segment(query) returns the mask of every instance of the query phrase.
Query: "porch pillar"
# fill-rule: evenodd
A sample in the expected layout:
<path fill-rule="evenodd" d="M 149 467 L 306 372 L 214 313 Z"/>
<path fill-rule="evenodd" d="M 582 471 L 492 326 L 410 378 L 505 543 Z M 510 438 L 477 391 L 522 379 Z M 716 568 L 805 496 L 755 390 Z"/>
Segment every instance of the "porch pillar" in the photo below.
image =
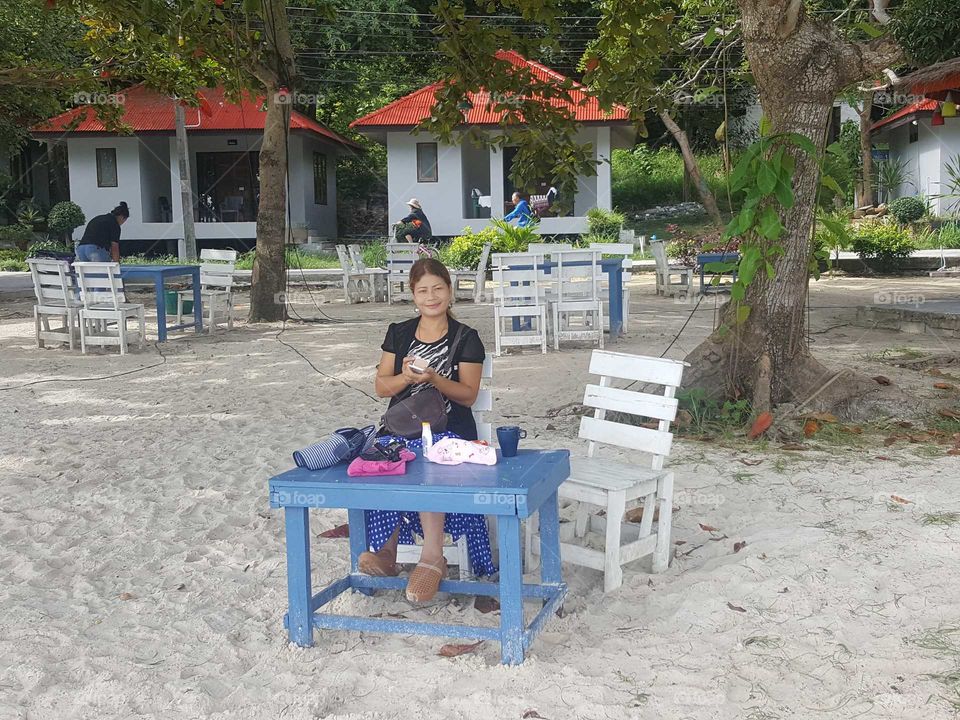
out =
<path fill-rule="evenodd" d="M 504 167 L 503 150 L 491 146 L 489 150 L 490 166 L 491 218 L 502 218 L 504 214 L 504 205 L 505 199 L 503 194 L 504 178 Z"/>
<path fill-rule="evenodd" d="M 609 126 L 597 128 L 596 158 L 601 164 L 597 166 L 597 207 L 604 209 L 612 209 L 611 172 L 611 130 Z"/>

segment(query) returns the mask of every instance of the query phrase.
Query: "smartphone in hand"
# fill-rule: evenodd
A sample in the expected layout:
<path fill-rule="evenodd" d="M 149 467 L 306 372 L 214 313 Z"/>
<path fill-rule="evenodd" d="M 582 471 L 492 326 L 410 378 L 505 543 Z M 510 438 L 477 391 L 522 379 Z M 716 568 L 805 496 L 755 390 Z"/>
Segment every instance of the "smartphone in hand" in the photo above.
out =
<path fill-rule="evenodd" d="M 414 356 L 408 366 L 411 371 L 417 374 L 423 374 L 429 365 L 426 360 L 418 356 Z"/>

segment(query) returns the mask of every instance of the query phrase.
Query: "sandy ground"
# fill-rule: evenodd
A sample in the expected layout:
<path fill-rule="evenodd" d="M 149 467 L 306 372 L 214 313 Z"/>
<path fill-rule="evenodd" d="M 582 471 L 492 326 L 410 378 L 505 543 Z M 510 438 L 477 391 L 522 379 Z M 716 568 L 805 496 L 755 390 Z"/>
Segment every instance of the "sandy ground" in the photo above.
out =
<path fill-rule="evenodd" d="M 676 472 L 675 559 L 665 575 L 650 575 L 647 560 L 628 566 L 622 589 L 603 596 L 599 572 L 564 566 L 571 589 L 565 617 L 552 620 L 522 667 L 501 668 L 496 642 L 453 660 L 436 655 L 445 639 L 320 632 L 312 650 L 288 646 L 282 624 L 286 601 L 282 516 L 267 504 L 267 478 L 292 466 L 290 453 L 337 426 L 375 420 L 384 406 L 370 397 L 378 347 L 388 322 L 410 316 L 410 307 L 345 306 L 334 291 L 297 296 L 300 313 L 338 322 L 246 327 L 212 337 L 187 336 L 120 358 L 115 350 L 88 355 L 34 347 L 27 300 L 0 305 L 0 718 L 429 718 L 949 718 L 956 691 L 930 675 L 954 672 L 959 651 L 944 628 L 960 626 L 960 527 L 941 513 L 960 511 L 956 490 L 960 461 L 929 444 L 883 446 L 860 438 L 803 452 L 683 440 L 676 442 L 671 463 Z M 916 398 L 937 396 L 928 376 L 891 367 L 879 356 L 894 347 L 957 352 L 960 341 L 851 327 L 856 305 L 891 290 L 955 298 L 955 280 L 837 278 L 812 285 L 812 326 L 816 352 L 831 363 L 886 375 Z M 543 356 L 528 351 L 495 360 L 495 422 L 508 418 L 531 431 L 526 446 L 585 448 L 576 438 L 577 419 L 550 411 L 580 400 L 590 349 L 582 346 Z M 650 276 L 634 282 L 630 333 L 615 349 L 659 356 L 673 339 L 692 307 L 653 296 Z M 342 595 L 335 607 L 358 614 L 394 613 L 421 620 L 494 624 L 462 598 L 442 598 L 416 609 L 396 593 L 370 598 Z M 346 573 L 347 542 L 317 536 L 346 520 L 342 511 L 312 514 L 315 588 Z M 680 358 L 710 330 L 714 300 L 705 301 L 667 355 Z M 492 345 L 491 307 L 465 304 L 456 311 Z M 297 348 L 316 365 L 322 376 L 283 342 Z"/>

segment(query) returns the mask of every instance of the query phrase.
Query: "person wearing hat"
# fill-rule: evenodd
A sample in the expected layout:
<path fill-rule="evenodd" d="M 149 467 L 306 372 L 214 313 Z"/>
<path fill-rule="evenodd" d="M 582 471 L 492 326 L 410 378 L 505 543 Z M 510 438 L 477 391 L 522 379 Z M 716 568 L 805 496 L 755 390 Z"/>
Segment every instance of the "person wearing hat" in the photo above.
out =
<path fill-rule="evenodd" d="M 418 199 L 412 197 L 407 203 L 411 210 L 409 214 L 400 220 L 395 226 L 395 239 L 399 242 L 417 242 L 428 243 L 432 238 L 432 230 L 429 222 Z"/>

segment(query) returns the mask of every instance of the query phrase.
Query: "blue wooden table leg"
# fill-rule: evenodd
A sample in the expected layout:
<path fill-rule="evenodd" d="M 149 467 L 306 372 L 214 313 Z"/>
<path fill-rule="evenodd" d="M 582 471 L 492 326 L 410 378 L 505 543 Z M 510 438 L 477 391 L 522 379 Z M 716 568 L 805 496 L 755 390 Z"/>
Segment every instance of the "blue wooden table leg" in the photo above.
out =
<path fill-rule="evenodd" d="M 504 515 L 497 518 L 500 567 L 499 592 L 501 618 L 500 623 L 501 663 L 511 665 L 521 664 L 524 659 L 524 626 L 522 592 L 522 579 L 519 518 L 512 515 Z"/>
<path fill-rule="evenodd" d="M 164 342 L 167 340 L 167 325 L 165 305 L 164 282 L 162 274 L 158 273 L 155 278 L 155 284 L 158 330 L 158 342 Z"/>
<path fill-rule="evenodd" d="M 539 507 L 539 524 L 541 567 L 541 583 L 562 583 L 559 525 L 558 498 L 556 491 Z"/>
<path fill-rule="evenodd" d="M 351 572 L 356 573 L 358 570 L 358 561 L 359 555 L 369 549 L 369 543 L 367 535 L 366 518 L 366 511 L 359 509 L 348 509 L 349 534 L 349 538 L 351 561 Z M 371 589 L 356 589 L 356 591 L 368 596 L 372 596 L 375 592 Z"/>
<path fill-rule="evenodd" d="M 294 507 L 285 507 L 288 602 L 288 620 L 289 640 L 301 647 L 313 646 L 313 630 L 310 606 L 312 592 L 311 581 L 309 523 L 308 508 Z"/>
<path fill-rule="evenodd" d="M 610 341 L 614 342 L 618 339 L 622 332 L 624 311 L 623 304 L 622 267 L 618 267 L 620 268 L 608 270 L 609 299 L 608 303 L 609 307 L 610 327 Z"/>
<path fill-rule="evenodd" d="M 193 307 L 194 313 L 195 330 L 197 334 L 201 334 L 203 329 L 203 316 L 200 277 L 199 267 L 192 272 L 193 294 L 194 303 Z"/>

